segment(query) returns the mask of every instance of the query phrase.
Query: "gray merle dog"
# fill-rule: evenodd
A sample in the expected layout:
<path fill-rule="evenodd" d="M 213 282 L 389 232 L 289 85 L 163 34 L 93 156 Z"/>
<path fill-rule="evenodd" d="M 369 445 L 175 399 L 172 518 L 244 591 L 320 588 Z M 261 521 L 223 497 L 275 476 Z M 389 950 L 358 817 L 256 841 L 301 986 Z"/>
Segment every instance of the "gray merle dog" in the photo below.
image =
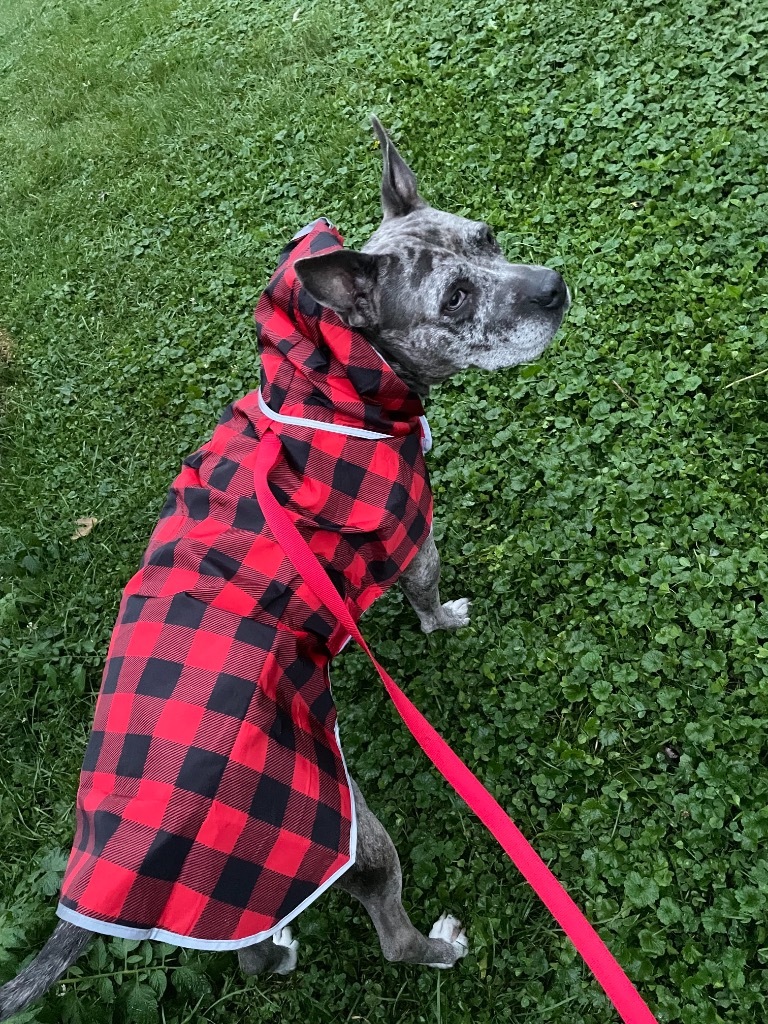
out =
<path fill-rule="evenodd" d="M 383 151 L 382 223 L 360 252 L 342 249 L 331 256 L 301 260 L 296 269 L 302 284 L 319 303 L 334 310 L 345 324 L 364 335 L 408 385 L 424 398 L 430 387 L 469 367 L 496 370 L 535 360 L 553 339 L 570 302 L 569 292 L 560 274 L 545 267 L 508 263 L 487 225 L 431 208 L 418 194 L 416 178 L 376 119 L 372 121 Z M 360 900 L 373 920 L 385 959 L 448 968 L 467 952 L 467 939 L 459 921 L 445 913 L 425 936 L 411 922 L 401 903 L 401 872 L 397 852 L 385 828 L 367 806 L 356 784 L 352 784 L 358 825 L 356 863 L 334 883 Z M 0 1020 L 5 1020 L 45 992 L 86 948 L 93 933 L 67 921 L 60 921 L 39 956 L 0 990 Z M 399 579 L 424 631 L 461 628 L 469 623 L 469 602 L 463 599 L 442 603 L 438 591 L 440 560 L 432 534 Z M 240 967 L 248 974 L 270 971 L 284 975 L 296 966 L 298 944 L 285 926 L 271 938 L 239 950 Z"/>

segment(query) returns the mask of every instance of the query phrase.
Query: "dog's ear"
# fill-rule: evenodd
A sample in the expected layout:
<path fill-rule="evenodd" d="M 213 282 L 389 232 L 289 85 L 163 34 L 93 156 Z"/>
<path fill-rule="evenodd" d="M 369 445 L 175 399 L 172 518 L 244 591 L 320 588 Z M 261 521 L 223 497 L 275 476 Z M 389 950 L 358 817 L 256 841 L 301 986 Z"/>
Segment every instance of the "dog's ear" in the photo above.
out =
<path fill-rule="evenodd" d="M 404 216 L 413 211 L 427 205 L 418 193 L 416 176 L 399 153 L 391 139 L 376 117 L 372 115 L 371 122 L 381 147 L 383 158 L 383 169 L 381 189 L 381 196 L 384 219 Z"/>
<path fill-rule="evenodd" d="M 350 326 L 358 328 L 373 327 L 377 321 L 376 289 L 381 265 L 388 257 L 368 254 L 348 249 L 339 249 L 326 254 L 297 260 L 294 265 L 298 279 L 316 301 L 332 309 Z"/>

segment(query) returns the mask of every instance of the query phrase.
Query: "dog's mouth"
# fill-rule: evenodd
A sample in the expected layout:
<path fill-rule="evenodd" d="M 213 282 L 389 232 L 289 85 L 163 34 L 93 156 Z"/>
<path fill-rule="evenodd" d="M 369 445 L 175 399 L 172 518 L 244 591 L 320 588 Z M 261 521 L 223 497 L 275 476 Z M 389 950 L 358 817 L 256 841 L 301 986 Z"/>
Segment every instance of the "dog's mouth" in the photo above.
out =
<path fill-rule="evenodd" d="M 557 336 L 571 300 L 569 291 L 561 308 L 555 314 L 545 318 L 540 316 L 524 324 L 497 344 L 488 346 L 482 351 L 475 353 L 470 365 L 475 368 L 487 371 L 494 371 L 532 363 L 538 360 Z"/>

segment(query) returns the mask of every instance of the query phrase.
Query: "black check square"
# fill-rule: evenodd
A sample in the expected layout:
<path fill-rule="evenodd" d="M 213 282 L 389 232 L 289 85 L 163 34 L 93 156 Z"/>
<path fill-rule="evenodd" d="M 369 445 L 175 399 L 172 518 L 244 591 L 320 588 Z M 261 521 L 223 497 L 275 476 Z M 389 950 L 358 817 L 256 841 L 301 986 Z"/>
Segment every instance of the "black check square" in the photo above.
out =
<path fill-rule="evenodd" d="M 234 639 L 264 652 L 271 651 L 277 632 L 276 627 L 266 624 L 258 620 L 244 617 L 240 620 L 234 635 Z"/>
<path fill-rule="evenodd" d="M 350 366 L 348 369 L 348 375 L 359 395 L 374 395 L 378 393 L 381 387 L 382 375 L 382 371 L 376 368 Z"/>
<path fill-rule="evenodd" d="M 194 840 L 160 829 L 155 836 L 141 864 L 140 873 L 156 879 L 173 882 L 180 877 L 185 860 L 194 844 Z"/>
<path fill-rule="evenodd" d="M 282 439 L 282 443 L 287 455 L 289 463 L 298 469 L 306 465 L 310 455 L 311 449 L 309 442 L 286 436 Z"/>
<path fill-rule="evenodd" d="M 294 751 L 296 748 L 296 738 L 292 721 L 289 716 L 282 711 L 277 709 L 274 721 L 269 733 L 270 738 L 278 744 L 288 750 Z"/>
<path fill-rule="evenodd" d="M 293 685 L 299 690 L 312 679 L 316 671 L 314 662 L 308 658 L 297 655 L 285 668 L 285 674 Z"/>
<path fill-rule="evenodd" d="M 127 733 L 124 738 L 121 752 L 116 771 L 118 775 L 128 778 L 141 778 L 152 740 L 152 736 L 146 735 Z"/>
<path fill-rule="evenodd" d="M 232 579 L 241 568 L 241 562 L 212 547 L 207 549 L 205 556 L 201 559 L 199 570 L 201 574 L 216 577 L 220 577 L 226 580 Z"/>
<path fill-rule="evenodd" d="M 136 693 L 166 699 L 171 697 L 183 670 L 183 665 L 177 662 L 155 657 L 149 657 L 136 688 Z"/>
<path fill-rule="evenodd" d="M 408 491 L 399 483 L 394 483 L 391 487 L 386 502 L 386 509 L 394 515 L 398 519 L 402 520 L 408 503 L 410 498 Z"/>
<path fill-rule="evenodd" d="M 239 468 L 239 463 L 223 457 L 218 462 L 211 474 L 209 482 L 211 486 L 222 491 L 226 491 Z"/>
<path fill-rule="evenodd" d="M 299 311 L 304 317 L 317 318 L 321 315 L 321 308 L 319 304 L 307 290 L 303 287 L 299 289 L 296 304 Z M 321 367 L 313 366 L 313 368 L 322 368 L 322 364 Z M 315 349 L 316 353 L 320 349 Z"/>
<path fill-rule="evenodd" d="M 217 678 L 212 692 L 206 705 L 207 709 L 240 720 L 244 719 L 249 706 L 254 694 L 254 682 L 226 673 L 220 673 Z"/>
<path fill-rule="evenodd" d="M 263 595 L 259 600 L 261 608 L 276 619 L 281 619 L 285 611 L 293 596 L 293 591 L 290 585 L 272 579 Z"/>
<path fill-rule="evenodd" d="M 123 656 L 113 656 L 108 661 L 103 676 L 101 692 L 109 695 L 115 692 L 121 673 L 124 661 Z M 129 599 L 128 604 L 130 606 L 133 599 Z M 134 610 L 135 606 L 129 610 Z"/>
<path fill-rule="evenodd" d="M 279 827 L 284 821 L 285 813 L 291 794 L 290 787 L 264 774 L 258 782 L 254 796 L 250 813 L 255 818 L 263 822 L 274 825 Z"/>
<path fill-rule="evenodd" d="M 305 404 L 308 409 L 320 408 L 332 411 L 332 406 L 327 397 L 319 393 L 317 394 L 313 394 L 307 397 Z"/>
<path fill-rule="evenodd" d="M 397 568 L 395 562 L 390 558 L 373 560 L 368 563 L 368 570 L 373 580 L 379 584 L 391 578 L 392 574 Z"/>
<path fill-rule="evenodd" d="M 210 493 L 206 488 L 198 487 L 185 487 L 183 494 L 183 498 L 187 508 L 189 516 L 197 521 L 201 521 L 208 517 L 210 510 Z"/>
<path fill-rule="evenodd" d="M 211 895 L 213 899 L 241 908 L 247 907 L 256 884 L 262 872 L 261 866 L 234 856 L 230 855 Z"/>
<path fill-rule="evenodd" d="M 329 626 L 325 619 L 319 613 L 313 612 L 307 618 L 305 622 L 305 628 L 326 641 L 330 638 L 333 632 L 333 627 Z"/>
<path fill-rule="evenodd" d="M 227 757 L 192 745 L 188 750 L 180 770 L 176 784 L 178 788 L 191 792 L 210 799 L 215 797 L 220 781 L 228 762 Z"/>
<path fill-rule="evenodd" d="M 180 626 L 195 630 L 199 628 L 204 618 L 207 608 L 205 603 L 185 593 L 173 595 L 165 620 L 168 625 Z"/>
<path fill-rule="evenodd" d="M 273 410 L 279 411 L 283 404 L 287 396 L 287 389 L 281 386 L 276 382 L 272 381 L 270 388 L 270 398 L 268 403 Z"/>
<path fill-rule="evenodd" d="M 333 249 L 337 247 L 336 237 L 328 231 L 321 231 L 311 238 L 309 249 L 312 254 L 323 252 L 329 248 Z"/>
<path fill-rule="evenodd" d="M 151 552 L 147 561 L 149 564 L 171 569 L 175 566 L 175 549 L 179 542 L 177 539 L 160 545 Z"/>
<path fill-rule="evenodd" d="M 98 856 L 103 852 L 107 844 L 117 830 L 121 820 L 119 815 L 106 811 L 100 810 L 96 810 L 93 816 L 93 853 Z"/>
<path fill-rule="evenodd" d="M 332 487 L 337 491 L 353 499 L 357 497 L 363 484 L 366 480 L 368 472 L 365 468 L 340 457 L 335 463 L 332 480 Z"/>
<path fill-rule="evenodd" d="M 85 752 L 82 770 L 86 772 L 96 771 L 99 755 L 101 750 L 105 732 L 94 729 L 91 733 Z"/>
<path fill-rule="evenodd" d="M 176 514 L 178 507 L 177 497 L 174 491 L 170 490 L 168 494 L 159 515 L 159 520 L 162 520 Z"/>
<path fill-rule="evenodd" d="M 306 900 L 310 898 L 317 888 L 316 883 L 297 878 L 292 880 L 279 907 L 276 912 L 278 919 L 289 913 Z"/>
<path fill-rule="evenodd" d="M 123 613 L 120 621 L 125 624 L 131 624 L 139 621 L 143 610 L 148 599 L 140 595 L 131 595 L 125 599 L 123 607 Z"/>
<path fill-rule="evenodd" d="M 424 517 L 420 512 L 415 515 L 411 524 L 408 529 L 408 534 L 410 540 L 417 541 L 422 536 L 427 525 Z"/>
<path fill-rule="evenodd" d="M 341 819 L 337 810 L 319 801 L 316 808 L 314 822 L 311 835 L 311 840 L 333 850 L 338 849 L 341 832 Z"/>
<path fill-rule="evenodd" d="M 331 776 L 335 776 L 337 763 L 336 759 L 328 747 L 317 739 L 314 740 L 315 758 L 316 762 L 319 768 Z"/>
<path fill-rule="evenodd" d="M 335 707 L 332 695 L 329 689 L 324 688 L 315 700 L 312 702 L 311 707 L 312 714 L 321 722 L 325 722 L 327 717 L 334 711 Z"/>
<path fill-rule="evenodd" d="M 237 503 L 236 509 L 233 521 L 233 528 L 258 533 L 263 529 L 265 520 L 259 504 L 254 498 L 246 497 L 239 497 Z"/>

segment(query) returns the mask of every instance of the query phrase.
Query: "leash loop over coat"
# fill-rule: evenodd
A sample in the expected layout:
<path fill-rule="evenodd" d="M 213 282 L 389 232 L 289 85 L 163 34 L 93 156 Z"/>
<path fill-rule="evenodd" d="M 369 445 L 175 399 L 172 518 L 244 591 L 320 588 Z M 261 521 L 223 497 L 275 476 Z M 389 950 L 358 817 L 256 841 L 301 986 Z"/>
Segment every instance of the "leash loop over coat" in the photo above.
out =
<path fill-rule="evenodd" d="M 560 883 L 496 800 L 411 702 L 373 655 L 344 601 L 315 556 L 272 492 L 267 479 L 281 452 L 280 439 L 269 429 L 261 439 L 255 473 L 255 491 L 266 521 L 275 538 L 304 581 L 370 658 L 402 719 L 432 763 L 486 826 L 503 848 L 562 928 L 593 973 L 625 1024 L 658 1024 L 650 1010 L 595 930 Z"/>

